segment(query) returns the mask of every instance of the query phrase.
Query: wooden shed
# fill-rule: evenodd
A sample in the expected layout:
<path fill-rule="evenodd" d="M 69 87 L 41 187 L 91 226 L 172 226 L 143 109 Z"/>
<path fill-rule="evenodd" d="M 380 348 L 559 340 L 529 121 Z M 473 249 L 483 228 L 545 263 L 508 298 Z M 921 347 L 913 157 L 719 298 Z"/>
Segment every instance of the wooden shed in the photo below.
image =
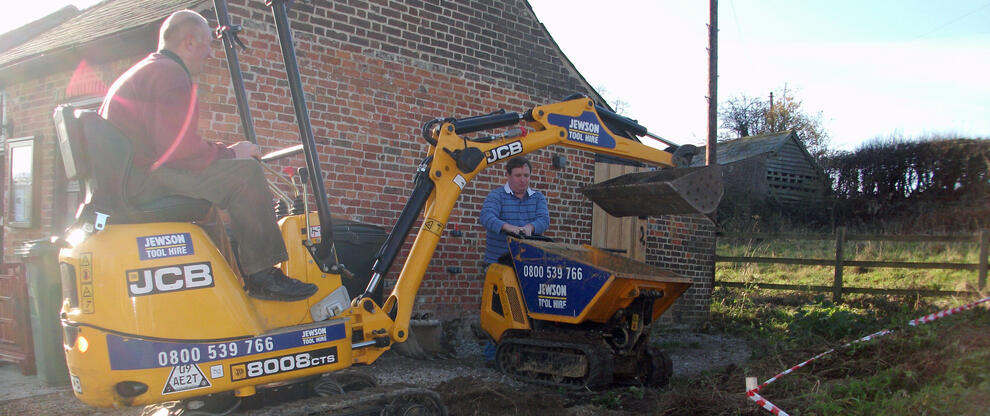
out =
<path fill-rule="evenodd" d="M 814 202 L 822 199 L 826 193 L 827 184 L 824 173 L 793 131 L 780 132 L 756 136 L 750 136 L 719 143 L 717 147 L 717 161 L 722 166 L 724 183 L 727 197 L 739 196 L 753 200 L 762 200 L 771 199 L 777 202 L 787 204 Z M 699 154 L 693 159 L 691 166 L 703 166 L 705 151 L 703 146 Z"/>

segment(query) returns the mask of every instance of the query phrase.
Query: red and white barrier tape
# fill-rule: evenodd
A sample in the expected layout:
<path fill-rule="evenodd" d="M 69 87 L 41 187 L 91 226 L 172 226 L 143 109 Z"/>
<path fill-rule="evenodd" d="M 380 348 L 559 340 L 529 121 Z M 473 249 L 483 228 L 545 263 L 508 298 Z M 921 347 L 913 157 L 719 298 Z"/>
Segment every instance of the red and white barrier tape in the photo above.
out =
<path fill-rule="evenodd" d="M 908 322 L 908 325 L 915 326 L 933 321 L 959 312 L 965 310 L 971 309 L 980 303 L 990 302 L 990 296 L 972 303 L 954 308 L 942 311 L 924 316 Z"/>
<path fill-rule="evenodd" d="M 748 398 L 774 415 L 786 415 L 788 414 L 764 398 L 757 393 L 763 388 L 781 377 L 805 366 L 809 363 L 835 351 L 834 347 L 780 373 L 774 376 L 755 388 L 746 392 Z M 990 302 L 990 296 L 965 305 L 931 314 L 926 316 L 909 321 L 909 326 L 915 326 L 931 322 L 938 319 L 957 313 L 961 311 L 971 309 L 980 303 Z M 882 330 L 845 344 L 839 348 L 844 348 L 852 345 L 856 343 L 864 342 L 887 335 L 894 332 L 894 330 Z"/>
<path fill-rule="evenodd" d="M 747 391 L 747 396 L 757 404 L 772 414 L 782 416 L 789 416 L 789 414 L 784 411 L 765 399 L 756 392 L 759 388 Z"/>

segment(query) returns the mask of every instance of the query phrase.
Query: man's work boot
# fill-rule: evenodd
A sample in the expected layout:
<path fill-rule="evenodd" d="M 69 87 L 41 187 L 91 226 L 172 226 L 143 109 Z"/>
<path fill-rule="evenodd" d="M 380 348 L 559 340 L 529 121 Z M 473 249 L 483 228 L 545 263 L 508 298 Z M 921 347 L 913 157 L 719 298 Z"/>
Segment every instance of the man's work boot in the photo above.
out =
<path fill-rule="evenodd" d="M 247 283 L 248 295 L 258 299 L 278 301 L 295 301 L 305 299 L 314 294 L 318 289 L 316 285 L 309 283 L 304 283 L 300 281 L 286 276 L 280 269 L 273 267 L 269 269 L 249 275 L 246 279 Z"/>

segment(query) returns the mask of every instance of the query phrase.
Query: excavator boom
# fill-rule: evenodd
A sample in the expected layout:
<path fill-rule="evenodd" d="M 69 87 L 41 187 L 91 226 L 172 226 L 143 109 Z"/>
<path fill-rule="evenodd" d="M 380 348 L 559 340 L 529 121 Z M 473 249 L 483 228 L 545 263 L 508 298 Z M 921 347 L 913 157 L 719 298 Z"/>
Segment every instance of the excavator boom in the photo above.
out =
<path fill-rule="evenodd" d="M 721 181 L 717 168 L 704 168 L 685 171 L 678 169 L 663 170 L 676 167 L 672 153 L 648 146 L 625 134 L 616 133 L 609 125 L 617 129 L 647 131 L 626 118 L 616 123 L 616 114 L 602 116 L 605 110 L 584 96 L 564 101 L 535 107 L 523 113 L 501 112 L 463 119 L 439 119 L 426 123 L 422 136 L 432 145 L 418 175 L 416 188 L 400 218 L 410 218 L 423 212 L 423 221 L 394 288 L 381 308 L 394 319 L 394 325 L 389 332 L 392 342 L 405 341 L 416 294 L 457 199 L 465 186 L 487 167 L 549 146 L 560 145 L 633 160 L 657 166 L 662 169 L 612 187 L 617 190 L 633 184 L 635 190 L 624 190 L 621 196 L 609 195 L 608 188 L 599 187 L 590 194 L 604 209 L 627 215 L 662 215 L 666 214 L 711 213 L 721 196 Z M 394 256 L 385 255 L 379 260 L 366 294 L 371 292 L 386 273 Z M 524 124 L 522 128 L 513 128 L 504 133 L 471 138 L 467 134 L 514 126 Z M 405 234 L 398 224 L 389 238 L 397 253 Z M 406 233 L 413 223 L 407 220 Z"/>

